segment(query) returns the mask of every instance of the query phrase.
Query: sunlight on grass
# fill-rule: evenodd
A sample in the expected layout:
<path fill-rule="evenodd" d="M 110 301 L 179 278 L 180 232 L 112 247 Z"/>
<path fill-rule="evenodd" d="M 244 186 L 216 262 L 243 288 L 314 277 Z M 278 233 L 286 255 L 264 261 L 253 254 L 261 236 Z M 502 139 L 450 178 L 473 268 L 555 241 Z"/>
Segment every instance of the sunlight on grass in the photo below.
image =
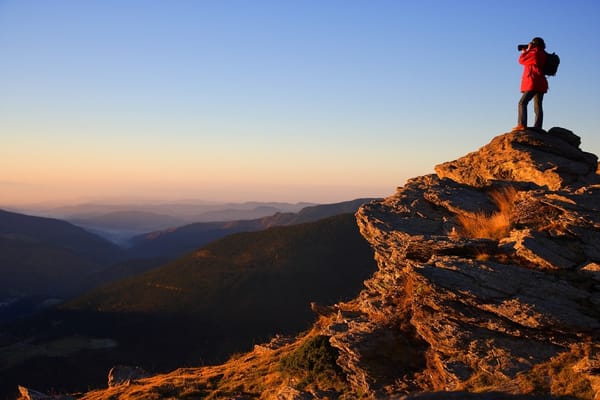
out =
<path fill-rule="evenodd" d="M 490 214 L 481 211 L 469 215 L 463 214 L 457 216 L 460 226 L 459 235 L 471 238 L 477 238 L 500 239 L 508 235 L 511 225 L 511 217 L 517 192 L 513 187 L 509 187 L 493 191 L 488 195 L 499 210 Z"/>

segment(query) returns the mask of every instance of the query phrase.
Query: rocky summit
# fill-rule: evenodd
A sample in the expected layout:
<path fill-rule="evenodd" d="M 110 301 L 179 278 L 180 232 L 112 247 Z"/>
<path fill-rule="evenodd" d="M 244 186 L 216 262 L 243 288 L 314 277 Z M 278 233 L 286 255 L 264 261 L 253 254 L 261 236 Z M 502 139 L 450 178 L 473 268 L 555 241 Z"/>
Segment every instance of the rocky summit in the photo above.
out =
<path fill-rule="evenodd" d="M 331 328 L 332 344 L 340 349 L 343 368 L 355 386 L 376 396 L 397 396 L 416 391 L 496 391 L 514 394 L 533 392 L 598 399 L 600 387 L 600 180 L 597 156 L 579 150 L 580 139 L 567 129 L 553 128 L 546 133 L 531 130 L 500 135 L 482 148 L 459 159 L 436 166 L 436 174 L 412 179 L 389 198 L 363 206 L 356 215 L 363 236 L 375 248 L 379 271 L 365 283 L 367 287 L 355 301 L 359 314 Z M 405 358 L 417 347 L 422 350 L 414 357 Z"/>
<path fill-rule="evenodd" d="M 285 340 L 278 338 L 220 366 L 180 370 L 167 375 L 144 378 L 77 396 L 88 399 L 137 398 L 268 398 L 291 399 L 332 398 L 359 399 L 600 399 L 600 179 L 597 156 L 580 150 L 580 138 L 564 128 L 553 128 L 548 131 L 529 130 L 502 134 L 475 152 L 435 167 L 436 173 L 411 179 L 390 197 L 363 205 L 355 215 L 362 234 L 374 249 L 378 268 L 355 299 L 330 306 L 312 305 L 319 318 L 310 332 Z M 318 369 L 327 357 L 309 358 L 327 346 L 334 359 L 331 369 Z"/>

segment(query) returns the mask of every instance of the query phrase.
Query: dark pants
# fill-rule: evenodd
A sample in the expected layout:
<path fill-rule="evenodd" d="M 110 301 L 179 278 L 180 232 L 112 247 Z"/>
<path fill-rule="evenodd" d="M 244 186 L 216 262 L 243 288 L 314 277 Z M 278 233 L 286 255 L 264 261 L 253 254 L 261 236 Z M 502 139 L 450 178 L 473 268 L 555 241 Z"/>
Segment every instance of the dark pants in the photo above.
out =
<path fill-rule="evenodd" d="M 529 91 L 523 93 L 518 105 L 518 124 L 527 127 L 527 106 L 531 99 L 534 99 L 534 104 L 535 120 L 534 127 L 542 129 L 543 119 L 543 111 L 542 104 L 544 93 L 540 92 Z"/>

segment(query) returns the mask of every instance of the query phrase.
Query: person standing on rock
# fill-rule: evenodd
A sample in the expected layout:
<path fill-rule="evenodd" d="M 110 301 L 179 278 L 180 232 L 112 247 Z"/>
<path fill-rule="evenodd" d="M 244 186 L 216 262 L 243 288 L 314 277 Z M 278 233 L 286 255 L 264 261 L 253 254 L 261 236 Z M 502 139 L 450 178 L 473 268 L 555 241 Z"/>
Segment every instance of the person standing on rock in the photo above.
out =
<path fill-rule="evenodd" d="M 548 83 L 543 71 L 544 65 L 546 61 L 545 43 L 543 39 L 539 37 L 535 37 L 521 52 L 518 62 L 524 66 L 521 84 L 521 88 L 522 96 L 518 105 L 518 124 L 512 131 L 525 130 L 527 127 L 527 108 L 530 101 L 534 98 L 534 107 L 535 117 L 534 128 L 542 129 L 543 117 L 543 109 L 542 104 L 544 95 L 548 89 Z"/>

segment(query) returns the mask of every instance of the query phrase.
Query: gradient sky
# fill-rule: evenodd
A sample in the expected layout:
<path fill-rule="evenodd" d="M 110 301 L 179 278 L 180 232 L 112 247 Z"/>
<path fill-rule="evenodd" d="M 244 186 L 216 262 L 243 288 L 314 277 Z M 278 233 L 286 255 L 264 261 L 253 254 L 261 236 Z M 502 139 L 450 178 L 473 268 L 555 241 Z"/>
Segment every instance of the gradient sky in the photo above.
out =
<path fill-rule="evenodd" d="M 77 201 L 93 199 L 150 199 L 261 200 L 335 202 L 365 196 L 388 196 L 409 178 L 433 172 L 433 166 L 475 150 L 515 126 L 521 69 L 516 45 L 542 35 L 549 50 L 562 56 L 558 75 L 549 79 L 550 89 L 545 98 L 545 127 L 562 126 L 581 136 L 583 150 L 600 155 L 600 1 L 422 1 L 284 0 L 270 1 L 0 0 L 0 205 L 46 201 Z"/>

